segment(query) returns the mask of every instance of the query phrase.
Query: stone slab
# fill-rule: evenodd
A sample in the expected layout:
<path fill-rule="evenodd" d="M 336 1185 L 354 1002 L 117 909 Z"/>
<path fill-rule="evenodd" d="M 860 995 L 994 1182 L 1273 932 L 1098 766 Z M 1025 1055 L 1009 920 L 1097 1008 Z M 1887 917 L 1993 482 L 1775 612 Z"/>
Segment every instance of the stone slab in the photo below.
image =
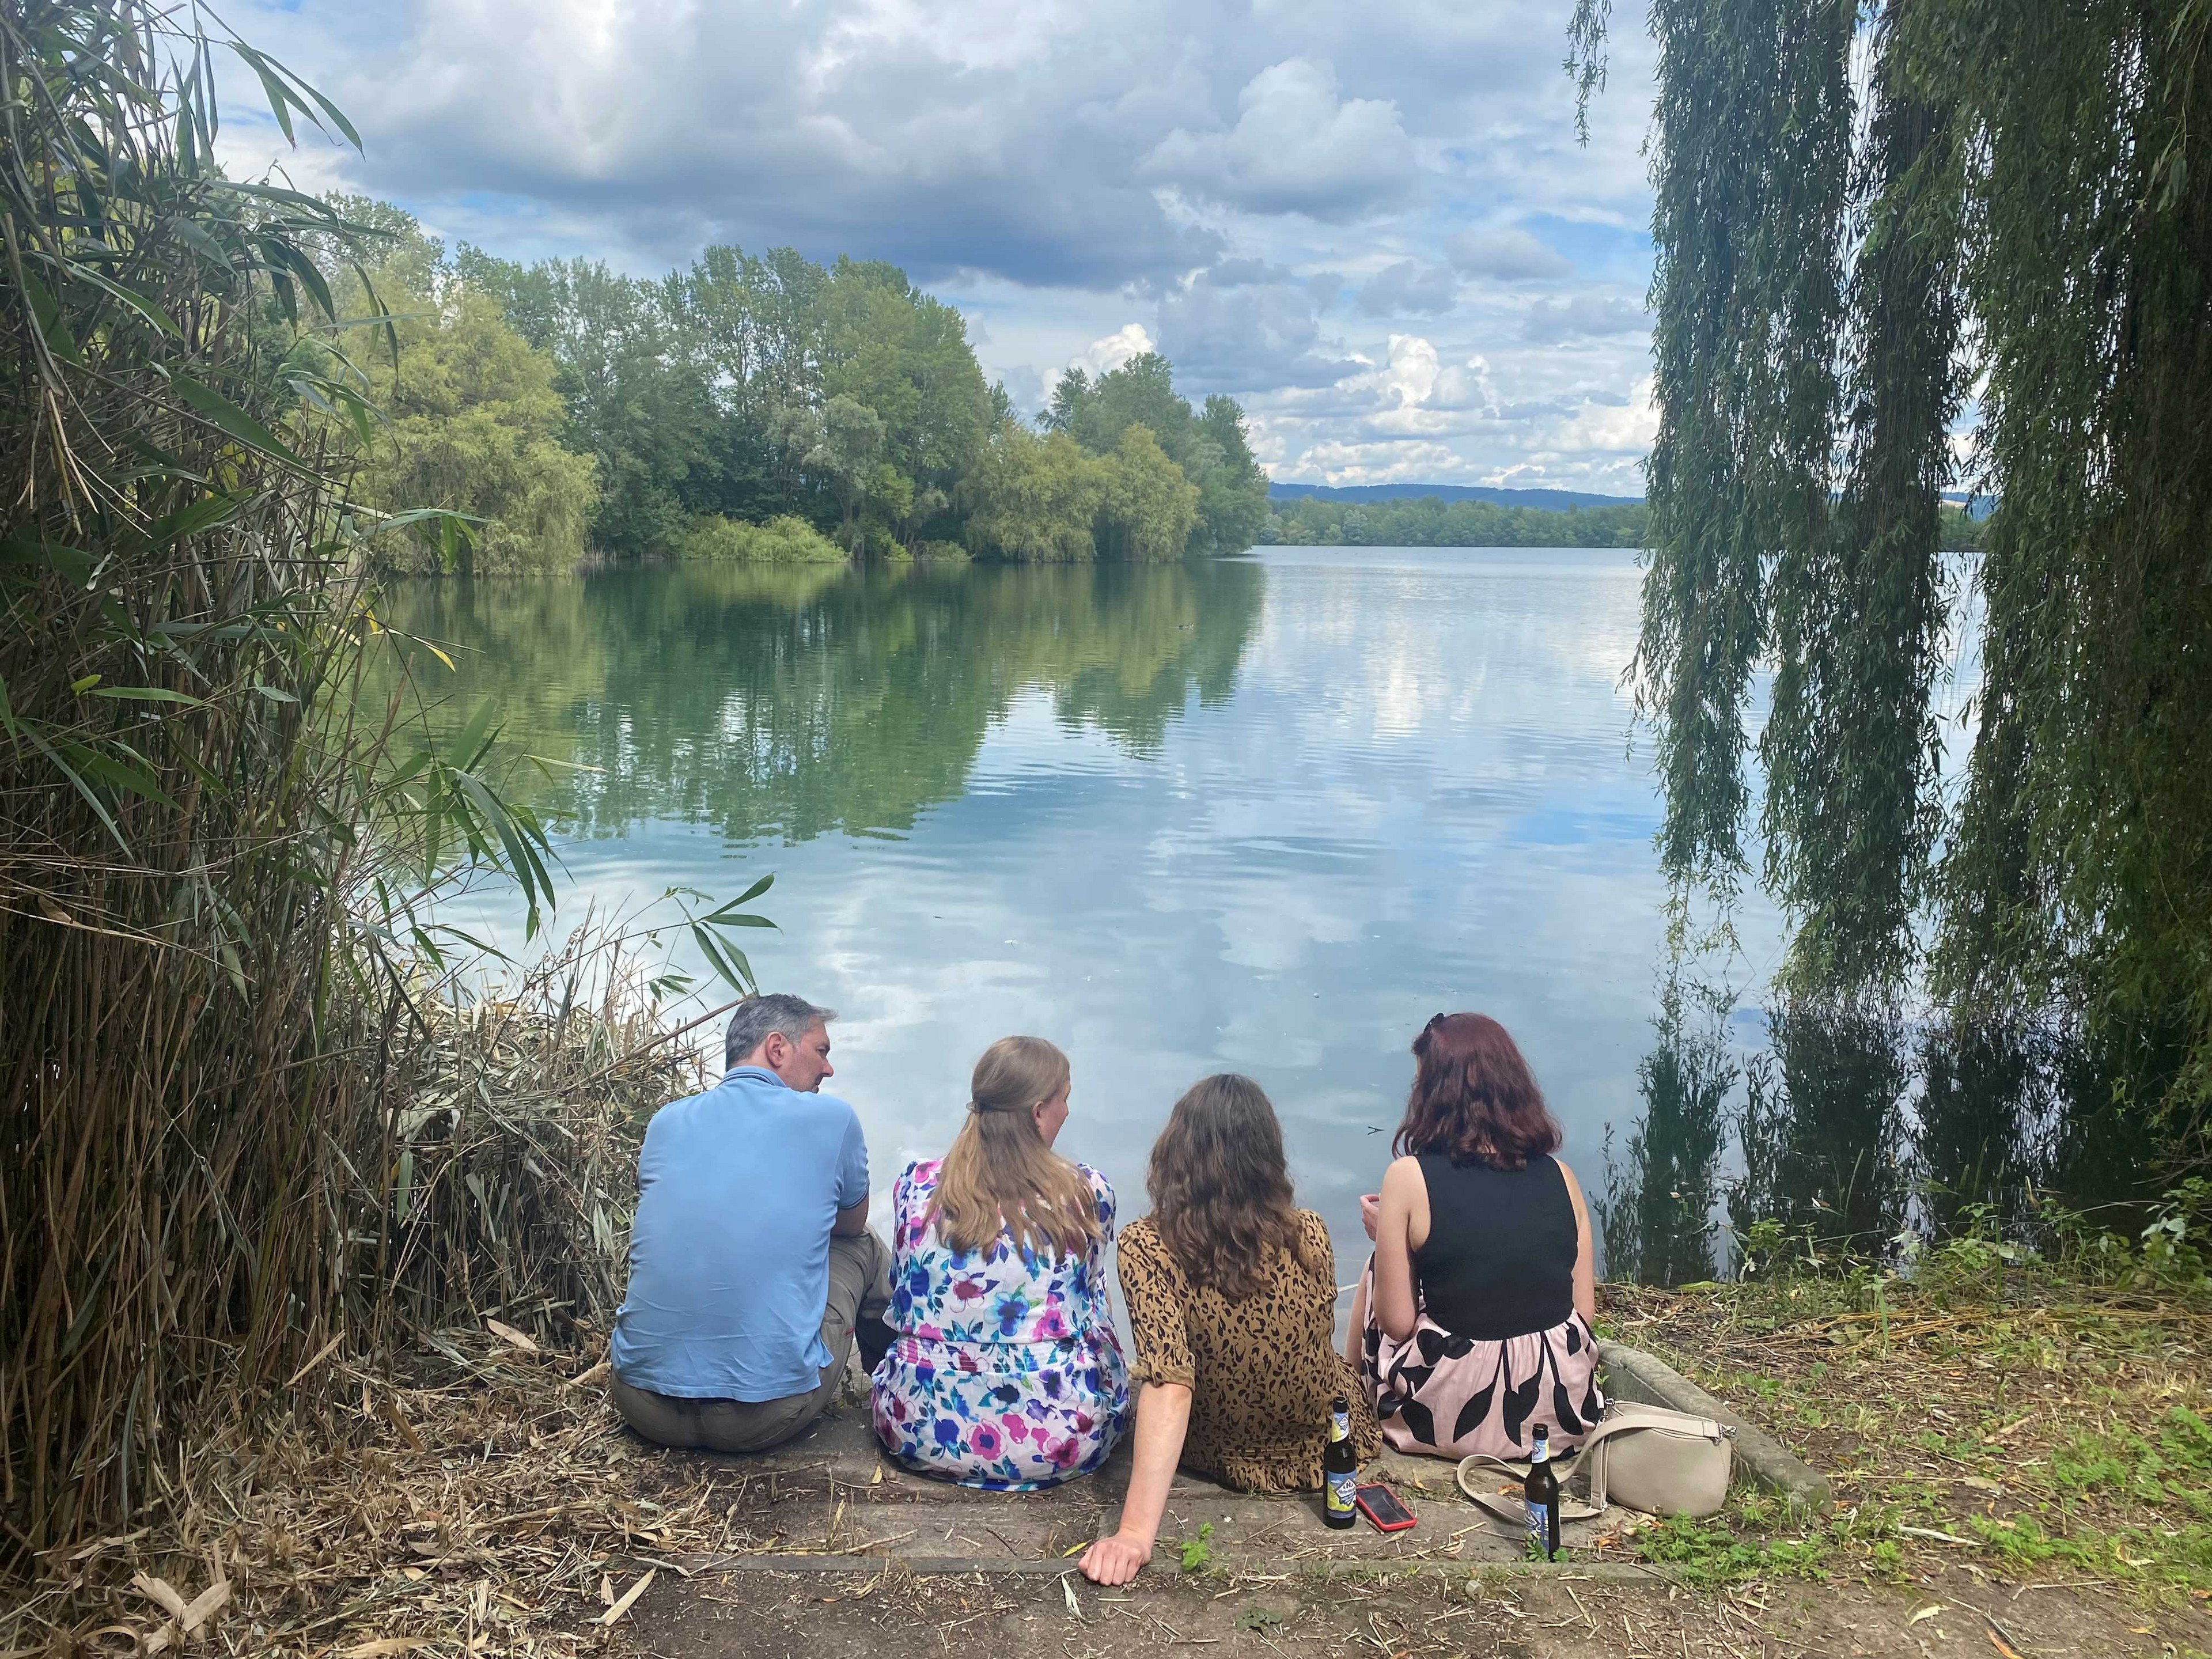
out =
<path fill-rule="evenodd" d="M 1073 1550 L 1116 1525 L 1133 1461 L 1127 1438 L 1096 1475 L 1039 1493 L 987 1495 L 908 1471 L 881 1454 L 865 1406 L 848 1398 L 799 1440 L 764 1454 L 659 1453 L 720 1464 L 796 1495 L 811 1490 L 819 1508 L 807 1522 L 808 1545 L 739 1556 L 673 1559 L 679 1571 L 996 1573 L 1050 1576 L 1069 1571 Z M 1455 1463 L 1386 1451 L 1363 1473 L 1391 1483 L 1420 1518 L 1415 1528 L 1391 1535 L 1364 1527 L 1334 1534 L 1322 1527 L 1316 1494 L 1242 1494 L 1178 1471 L 1170 1492 L 1159 1559 L 1172 1566 L 1174 1541 L 1210 1523 L 1217 1562 L 1236 1573 L 1517 1572 L 1574 1570 L 1603 1576 L 1650 1577 L 1632 1563 L 1528 1563 L 1519 1539 L 1494 1526 L 1459 1492 Z M 1826 1509 L 1832 1500 L 1827 1482 L 1756 1426 L 1649 1353 L 1610 1341 L 1600 1346 L 1608 1392 L 1618 1397 L 1712 1417 L 1733 1429 L 1740 1474 L 1800 1504 Z M 1562 1543 L 1582 1551 L 1619 1522 L 1610 1518 L 1567 1524 Z"/>

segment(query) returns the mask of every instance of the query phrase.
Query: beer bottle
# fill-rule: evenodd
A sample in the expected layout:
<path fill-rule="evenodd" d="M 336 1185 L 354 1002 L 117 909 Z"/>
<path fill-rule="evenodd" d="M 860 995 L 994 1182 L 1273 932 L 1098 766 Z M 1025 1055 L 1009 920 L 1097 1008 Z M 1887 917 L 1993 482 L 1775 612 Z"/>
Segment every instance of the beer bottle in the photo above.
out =
<path fill-rule="evenodd" d="M 1534 1428 L 1529 1473 L 1523 1482 L 1527 1536 L 1541 1550 L 1547 1559 L 1555 1559 L 1559 1543 L 1560 1488 L 1555 1471 L 1551 1468 L 1547 1427 L 1540 1425 Z"/>
<path fill-rule="evenodd" d="M 1323 1457 L 1325 1523 L 1332 1528 L 1349 1528 L 1354 1525 L 1358 1463 L 1350 1438 L 1350 1404 L 1344 1395 L 1338 1395 L 1332 1403 L 1328 1437 Z"/>

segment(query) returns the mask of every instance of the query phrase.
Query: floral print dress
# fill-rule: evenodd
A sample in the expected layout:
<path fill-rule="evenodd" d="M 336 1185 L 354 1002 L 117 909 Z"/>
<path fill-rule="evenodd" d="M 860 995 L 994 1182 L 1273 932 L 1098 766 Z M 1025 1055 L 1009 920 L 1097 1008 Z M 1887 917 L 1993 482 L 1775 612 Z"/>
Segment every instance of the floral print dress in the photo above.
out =
<path fill-rule="evenodd" d="M 1085 1164 L 1077 1166 L 1096 1195 L 1103 1236 L 1081 1259 L 1017 1249 L 1008 1231 L 979 1252 L 957 1250 L 940 1237 L 929 1216 L 942 1160 L 909 1164 L 895 1183 L 893 1291 L 885 1319 L 895 1333 L 892 1346 L 872 1375 L 872 1413 L 878 1437 L 890 1453 L 910 1468 L 989 1490 L 1030 1491 L 1096 1470 L 1117 1444 L 1129 1416 L 1127 1372 L 1112 1322 L 1103 1262 L 1114 1229 L 1115 1195 L 1102 1176 Z"/>

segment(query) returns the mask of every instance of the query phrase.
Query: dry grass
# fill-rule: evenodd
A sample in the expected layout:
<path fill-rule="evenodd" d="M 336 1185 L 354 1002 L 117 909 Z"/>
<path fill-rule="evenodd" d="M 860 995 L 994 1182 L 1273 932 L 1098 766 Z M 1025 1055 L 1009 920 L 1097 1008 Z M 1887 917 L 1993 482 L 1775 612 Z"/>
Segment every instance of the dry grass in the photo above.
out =
<path fill-rule="evenodd" d="M 188 1644 L 216 1654 L 384 1654 L 440 1644 L 474 1654 L 563 1653 L 597 1641 L 611 1601 L 632 1579 L 610 1580 L 615 1556 L 729 1547 L 736 1541 L 699 1492 L 639 1495 L 637 1456 L 622 1437 L 586 1353 L 532 1355 L 482 1328 L 440 1332 L 392 1376 L 332 1360 L 310 1403 L 261 1419 L 241 1416 L 179 1455 L 159 1525 L 47 1553 L 31 1578 L 0 1587 L 0 1650 L 49 1654 L 154 1652 L 187 1644 L 164 1585 L 185 1605 L 213 1595 L 213 1607 Z"/>
<path fill-rule="evenodd" d="M 623 951 L 630 934 L 589 922 L 501 992 L 477 1000 L 426 1003 L 420 1032 L 408 1048 L 378 1163 L 386 1176 L 376 1203 L 386 1221 L 374 1270 L 385 1316 L 423 1329 L 493 1315 L 539 1340 L 567 1345 L 603 1337 L 620 1302 L 639 1147 L 647 1120 L 659 1105 L 705 1085 L 696 1050 L 683 1044 L 640 987 Z"/>

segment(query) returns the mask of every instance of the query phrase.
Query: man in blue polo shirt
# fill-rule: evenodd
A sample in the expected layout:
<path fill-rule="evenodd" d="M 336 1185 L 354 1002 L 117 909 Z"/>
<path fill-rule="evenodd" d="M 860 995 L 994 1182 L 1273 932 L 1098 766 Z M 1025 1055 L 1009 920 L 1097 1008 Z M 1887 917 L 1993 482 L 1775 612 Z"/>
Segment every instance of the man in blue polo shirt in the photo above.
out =
<path fill-rule="evenodd" d="M 739 1452 L 763 1450 L 801 1434 L 830 1405 L 855 1338 L 871 1371 L 890 1340 L 881 1315 L 887 1305 L 890 1252 L 866 1227 L 869 1190 L 866 1141 L 853 1107 L 818 1090 L 832 1073 L 827 1024 L 836 1014 L 791 995 L 756 996 L 733 1015 L 726 1038 L 726 1075 L 716 1088 L 663 1107 L 650 1121 L 640 1157 L 640 1198 L 631 1237 L 629 1285 L 611 1340 L 612 1400 L 638 1433 L 662 1445 Z"/>

